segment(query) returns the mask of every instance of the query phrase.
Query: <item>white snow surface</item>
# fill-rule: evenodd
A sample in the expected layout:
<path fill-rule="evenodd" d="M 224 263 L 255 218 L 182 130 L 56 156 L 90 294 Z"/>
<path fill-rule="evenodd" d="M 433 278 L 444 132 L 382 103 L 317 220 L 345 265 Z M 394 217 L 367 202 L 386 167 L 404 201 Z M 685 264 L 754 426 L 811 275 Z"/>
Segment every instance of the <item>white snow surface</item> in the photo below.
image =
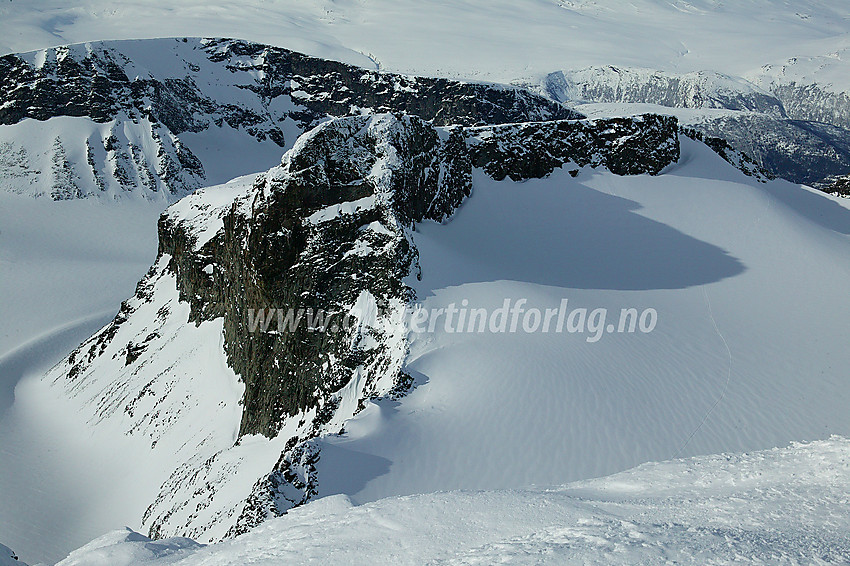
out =
<path fill-rule="evenodd" d="M 128 302 L 136 314 L 121 326 L 117 338 L 99 359 L 99 374 L 85 374 L 56 388 L 55 380 L 69 370 L 63 363 L 53 367 L 44 379 L 24 378 L 15 389 L 15 402 L 3 420 L 1 490 L 5 499 L 0 520 L 4 540 L 32 561 L 55 561 L 104 530 L 102 524 L 125 524 L 140 529 L 143 512 L 155 501 L 162 485 L 185 466 L 195 469 L 220 451 L 234 445 L 241 415 L 240 401 L 243 389 L 223 357 L 222 319 L 197 325 L 187 324 L 189 305 L 178 301 L 173 275 L 163 271 L 170 257 L 164 255 L 155 266 L 156 277 L 145 282 L 161 301 L 149 303 L 132 299 Z M 244 437 L 231 460 L 223 464 L 229 476 L 250 475 L 241 482 L 245 492 L 233 494 L 227 501 L 244 501 L 255 478 L 272 464 L 255 453 L 256 442 Z M 142 364 L 144 371 L 125 363 L 129 340 L 158 354 Z M 109 331 L 108 325 L 82 346 L 79 357 L 86 356 L 101 334 Z M 43 533 L 52 533 L 50 540 L 44 540 Z M 279 445 L 271 454 L 279 454 Z"/>
<path fill-rule="evenodd" d="M 732 75 L 749 77 L 780 72 L 845 91 L 850 87 L 847 50 L 850 45 L 850 13 L 844 0 L 747 0 L 735 2 L 716 0 L 552 0 L 428 0 L 311 0 L 306 2 L 294 0 L 232 2 L 187 0 L 178 4 L 166 2 L 84 0 L 65 2 L 54 0 L 3 3 L 0 14 L 0 52 L 27 51 L 55 45 L 96 40 L 179 36 L 236 37 L 278 45 L 315 55 L 393 71 L 503 82 L 521 78 L 539 78 L 554 70 L 599 65 L 641 67 L 683 73 L 709 69 Z"/>
<path fill-rule="evenodd" d="M 273 564 L 465 564 L 701 564 L 838 564 L 850 561 L 850 518 L 846 488 L 850 478 L 850 440 L 835 438 L 761 452 L 719 455 L 649 464 L 608 477 L 543 489 L 445 492 L 384 499 L 356 507 L 343 495 L 324 498 L 270 521 L 234 540 L 200 548 L 181 538 L 152 542 L 134 532 L 115 531 L 72 553 L 60 566 L 200 565 Z"/>

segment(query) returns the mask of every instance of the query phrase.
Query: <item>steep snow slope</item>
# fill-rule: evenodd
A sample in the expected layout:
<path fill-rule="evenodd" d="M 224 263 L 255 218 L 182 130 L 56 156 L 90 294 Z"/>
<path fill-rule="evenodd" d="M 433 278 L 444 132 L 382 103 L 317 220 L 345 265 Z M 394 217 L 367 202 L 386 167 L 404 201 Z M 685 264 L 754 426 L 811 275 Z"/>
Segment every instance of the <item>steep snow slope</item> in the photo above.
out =
<path fill-rule="evenodd" d="M 844 298 L 842 281 L 850 274 L 850 212 L 839 202 L 786 182 L 757 183 L 729 167 L 703 145 L 683 139 L 682 159 L 659 177 L 618 177 L 584 170 L 575 179 L 562 170 L 543 180 L 499 183 L 478 174 L 473 195 L 446 225 L 422 224 L 413 238 L 420 253 L 421 281 L 410 281 L 425 308 L 445 308 L 450 304 L 498 309 L 506 298 L 527 300 L 526 308 L 557 308 L 563 298 L 574 308 L 607 308 L 615 326 L 621 308 L 657 309 L 658 326 L 651 334 L 604 334 L 593 344 L 586 333 L 447 333 L 441 321 L 433 333 L 413 334 L 406 368 L 422 384 L 399 402 L 376 402 L 346 424 L 346 435 L 325 438 L 319 469 L 320 496 L 344 492 L 360 503 L 394 495 L 449 489 L 493 489 L 564 481 L 609 474 L 644 462 L 675 456 L 772 447 L 796 439 L 812 439 L 850 431 L 850 384 L 843 369 L 850 359 L 841 343 L 850 307 Z M 352 474 L 348 461 L 368 462 L 359 476 Z"/>
<path fill-rule="evenodd" d="M 179 139 L 164 126 L 146 119 L 137 120 L 120 113 L 116 118 L 100 124 L 87 117 L 57 116 L 45 121 L 27 120 L 17 124 L 0 126 L 0 181 L 3 190 L 17 194 L 61 200 L 97 197 L 107 200 L 147 200 L 160 203 L 162 207 L 201 186 L 206 177 L 204 169 L 186 158 L 186 151 Z"/>
<path fill-rule="evenodd" d="M 202 185 L 220 184 L 238 176 L 269 169 L 300 134 L 332 116 L 391 111 L 412 113 L 439 124 L 482 124 L 579 117 L 575 112 L 547 99 L 513 86 L 480 84 L 382 73 L 256 43 L 223 39 L 175 38 L 143 41 L 97 42 L 57 47 L 0 58 L 0 189 L 58 200 L 91 197 L 113 200 L 134 198 L 171 203 Z"/>
<path fill-rule="evenodd" d="M 850 528 L 845 487 L 850 478 L 850 442 L 837 438 L 762 452 L 712 456 L 650 464 L 604 478 L 554 488 L 530 490 L 449 492 L 387 499 L 355 507 L 342 495 L 311 503 L 234 540 L 201 549 L 182 538 L 151 542 L 135 532 L 115 531 L 72 553 L 61 565 L 72 566 L 281 564 L 497 564 L 738 564 L 742 563 L 793 564 L 846 563 L 850 558 L 846 532 Z"/>
<path fill-rule="evenodd" d="M 18 197 L 19 212 L 34 208 L 44 216 L 51 213 L 59 220 L 46 237 L 65 238 L 63 258 L 41 256 L 58 251 L 37 238 L 44 234 L 17 226 L 30 241 L 32 267 L 28 269 L 27 258 L 15 258 L 4 297 L 3 308 L 25 320 L 29 312 L 50 312 L 40 301 L 49 301 L 59 322 L 76 311 L 102 313 L 64 332 L 60 329 L 0 359 L 4 387 L 18 382 L 12 406 L 11 387 L 2 407 L 5 413 L 0 421 L 0 489 L 5 503 L 0 515 L 0 526 L 5 542 L 23 550 L 34 562 L 58 560 L 65 552 L 102 532 L 103 523 L 136 525 L 175 466 L 184 461 L 201 461 L 235 442 L 238 427 L 242 389 L 224 359 L 221 344 L 221 324 L 185 325 L 189 306 L 178 302 L 172 279 L 172 299 L 167 284 L 160 293 L 164 303 L 146 306 L 153 311 L 140 317 L 164 322 L 157 330 L 162 354 L 139 390 L 133 392 L 134 401 L 129 416 L 115 409 L 114 398 L 126 392 L 127 386 L 116 378 L 125 358 L 115 360 L 99 393 L 105 399 L 84 410 L 67 402 L 88 392 L 79 390 L 62 396 L 37 378 L 113 316 L 148 267 L 156 249 L 155 227 L 160 207 L 141 210 L 129 203 L 112 205 L 88 201 L 51 202 Z M 129 246 L 125 238 L 112 238 L 118 231 L 142 249 L 125 270 L 121 265 Z M 248 485 L 262 472 L 247 464 Z M 252 456 L 249 461 L 266 469 L 273 464 Z M 138 327 L 134 333 L 152 340 L 151 330 Z M 129 300 L 121 305 L 121 311 L 140 306 Z M 44 282 L 38 287 L 27 287 L 26 278 Z M 90 293 L 92 282 L 99 283 L 99 294 Z M 157 374 L 173 375 L 179 379 L 156 379 Z M 41 540 L 44 532 L 54 533 L 52 541 Z M 72 219 L 62 223 L 61 210 Z M 81 234 L 96 240 L 79 242 Z M 143 230 L 133 230 L 135 223 L 143 224 Z M 45 324 L 41 317 L 30 324 Z M 123 428 L 122 416 L 131 423 Z M 176 426 L 161 428 L 163 421 Z M 24 247 L 13 241 L 14 250 Z"/>

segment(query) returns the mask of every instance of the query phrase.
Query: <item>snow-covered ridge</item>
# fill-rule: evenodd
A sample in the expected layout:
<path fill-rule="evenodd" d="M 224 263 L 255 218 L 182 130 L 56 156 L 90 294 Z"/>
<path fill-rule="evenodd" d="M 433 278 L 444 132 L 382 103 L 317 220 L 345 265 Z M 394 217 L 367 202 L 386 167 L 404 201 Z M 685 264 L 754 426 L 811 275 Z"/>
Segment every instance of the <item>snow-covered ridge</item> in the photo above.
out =
<path fill-rule="evenodd" d="M 181 538 L 153 541 L 128 530 L 108 534 L 72 553 L 59 566 L 209 565 L 343 563 L 357 565 L 380 563 L 412 564 L 636 564 L 640 563 L 721 564 L 752 562 L 792 564 L 838 564 L 850 561 L 850 547 L 845 534 L 850 529 L 845 488 L 850 479 L 850 440 L 837 438 L 760 452 L 717 455 L 649 464 L 608 477 L 545 489 L 498 491 L 463 491 L 390 498 L 354 507 L 344 495 L 323 499 L 273 520 L 236 539 L 204 547 Z"/>
<path fill-rule="evenodd" d="M 99 42 L 65 46 L 0 58 L 0 176 L 7 191 L 59 199 L 99 196 L 111 199 L 133 197 L 172 202 L 198 188 L 270 168 L 299 135 L 328 117 L 387 111 L 405 111 L 439 124 L 480 124 L 579 117 L 578 114 L 544 98 L 518 88 L 388 74 L 303 55 L 281 48 L 235 40 L 185 38 L 138 41 Z"/>

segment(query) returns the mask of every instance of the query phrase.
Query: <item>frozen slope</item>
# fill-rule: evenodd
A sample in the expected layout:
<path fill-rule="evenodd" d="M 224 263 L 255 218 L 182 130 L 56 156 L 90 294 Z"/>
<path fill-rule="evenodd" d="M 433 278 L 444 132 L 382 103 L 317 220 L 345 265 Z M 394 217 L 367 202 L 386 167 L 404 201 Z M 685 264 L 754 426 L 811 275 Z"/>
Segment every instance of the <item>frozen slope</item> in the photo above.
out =
<path fill-rule="evenodd" d="M 118 310 L 121 301 L 131 294 L 136 283 L 149 267 L 156 254 L 156 220 L 161 210 L 161 204 L 144 202 L 107 203 L 74 201 L 54 202 L 1 192 L 0 197 L 0 319 L 3 323 L 0 327 L 0 417 L 11 403 L 13 386 L 25 373 L 45 370 L 111 318 Z"/>
<path fill-rule="evenodd" d="M 596 343 L 587 342 L 588 333 L 448 333 L 440 322 L 433 333 L 412 334 L 407 368 L 419 385 L 399 402 L 375 402 L 346 424 L 346 435 L 325 438 L 319 468 L 320 495 L 347 494 L 357 503 L 398 495 L 453 489 L 497 489 L 552 484 L 613 473 L 647 461 L 700 454 L 759 449 L 850 432 L 848 365 L 850 354 L 843 345 L 850 308 L 844 290 L 850 267 L 850 211 L 837 201 L 783 181 L 761 184 L 736 172 L 703 145 L 682 139 L 683 159 L 659 177 L 616 177 L 601 171 L 584 170 L 574 179 L 562 170 L 543 180 L 497 182 L 477 174 L 473 194 L 446 225 L 423 224 L 415 234 L 423 280 L 412 282 L 424 307 L 444 308 L 451 303 L 495 309 L 506 299 L 527 299 L 526 308 L 556 308 L 566 298 L 570 309 L 605 307 L 616 318 L 621 308 L 656 309 L 659 321 L 653 333 L 604 333 Z"/>
<path fill-rule="evenodd" d="M 649 464 L 616 475 L 555 488 L 528 490 L 452 492 L 393 498 L 353 507 L 344 496 L 329 497 L 298 509 L 232 541 L 201 548 L 182 538 L 151 542 L 137 533 L 118 531 L 103 536 L 70 555 L 61 566 L 185 565 L 288 564 L 526 564 L 545 565 L 576 564 L 845 564 L 850 558 L 846 486 L 850 478 L 850 448 L 846 439 L 838 438 L 755 453 L 722 455 Z"/>

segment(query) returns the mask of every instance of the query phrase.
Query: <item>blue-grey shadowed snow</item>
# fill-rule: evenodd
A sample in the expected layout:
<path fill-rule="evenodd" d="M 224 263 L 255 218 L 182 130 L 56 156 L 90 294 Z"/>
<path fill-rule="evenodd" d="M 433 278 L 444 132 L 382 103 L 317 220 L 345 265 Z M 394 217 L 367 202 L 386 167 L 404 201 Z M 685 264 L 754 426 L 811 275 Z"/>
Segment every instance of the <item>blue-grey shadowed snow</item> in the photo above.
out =
<path fill-rule="evenodd" d="M 502 280 L 524 281 L 567 288 L 627 290 L 680 289 L 714 282 L 741 274 L 745 269 L 743 263 L 724 250 L 640 214 L 640 205 L 633 201 L 597 191 L 557 170 L 552 176 L 559 180 L 530 180 L 519 184 L 509 181 L 495 182 L 481 174 L 476 176 L 473 196 L 476 206 L 462 207 L 447 225 L 426 224 L 419 226 L 416 241 L 422 256 L 445 257 L 445 264 L 438 266 L 422 265 L 422 286 L 437 289 L 474 282 Z M 481 232 L 482 226 L 490 226 L 485 237 Z"/>
<path fill-rule="evenodd" d="M 717 157 L 711 157 L 716 166 L 709 169 L 701 167 L 689 167 L 690 163 L 698 157 L 691 152 L 683 152 L 679 161 L 665 169 L 662 174 L 682 177 L 684 183 L 693 178 L 729 181 L 739 183 L 743 182 L 768 194 L 784 204 L 793 212 L 827 229 L 843 234 L 850 234 L 850 209 L 844 207 L 822 192 L 807 188 L 797 184 L 782 180 L 766 183 L 762 183 L 750 177 L 744 176 L 741 172 L 729 167 Z"/>
<path fill-rule="evenodd" d="M 787 206 L 796 213 L 825 228 L 845 235 L 850 234 L 850 210 L 833 201 L 826 195 L 817 191 L 803 188 L 794 184 L 782 182 L 765 185 L 763 190 Z"/>
<path fill-rule="evenodd" d="M 75 15 L 67 14 L 60 14 L 51 17 L 43 21 L 40 26 L 43 30 L 58 38 L 62 39 L 66 29 L 72 26 L 76 22 L 77 18 Z"/>
<path fill-rule="evenodd" d="M 393 464 L 391 460 L 377 455 L 345 447 L 349 440 L 348 431 L 340 435 L 333 435 L 318 441 L 320 445 L 319 488 L 319 496 L 323 497 L 341 494 L 347 495 L 355 505 L 362 503 L 355 495 L 363 490 L 369 482 L 387 474 Z M 401 402 L 388 398 L 371 400 L 376 409 L 375 419 L 379 422 L 389 422 L 397 415 Z M 413 380 L 411 390 L 429 383 L 429 376 L 408 367 L 404 370 Z M 353 436 L 359 436 L 359 429 Z M 355 442 L 350 446 L 360 446 Z"/>
<path fill-rule="evenodd" d="M 321 466 L 320 481 L 321 497 L 340 494 L 354 494 L 362 491 L 368 482 L 389 472 L 392 462 L 385 458 L 364 452 L 347 449 L 340 443 L 340 439 L 335 438 L 333 443 L 320 441 L 321 449 Z M 382 405 L 386 403 L 395 403 L 390 401 L 380 401 Z"/>
<path fill-rule="evenodd" d="M 97 330 L 106 324 L 116 313 L 111 310 L 92 315 L 70 323 L 32 340 L 0 357 L 0 420 L 13 403 L 15 386 L 27 375 L 40 375 Z"/>

